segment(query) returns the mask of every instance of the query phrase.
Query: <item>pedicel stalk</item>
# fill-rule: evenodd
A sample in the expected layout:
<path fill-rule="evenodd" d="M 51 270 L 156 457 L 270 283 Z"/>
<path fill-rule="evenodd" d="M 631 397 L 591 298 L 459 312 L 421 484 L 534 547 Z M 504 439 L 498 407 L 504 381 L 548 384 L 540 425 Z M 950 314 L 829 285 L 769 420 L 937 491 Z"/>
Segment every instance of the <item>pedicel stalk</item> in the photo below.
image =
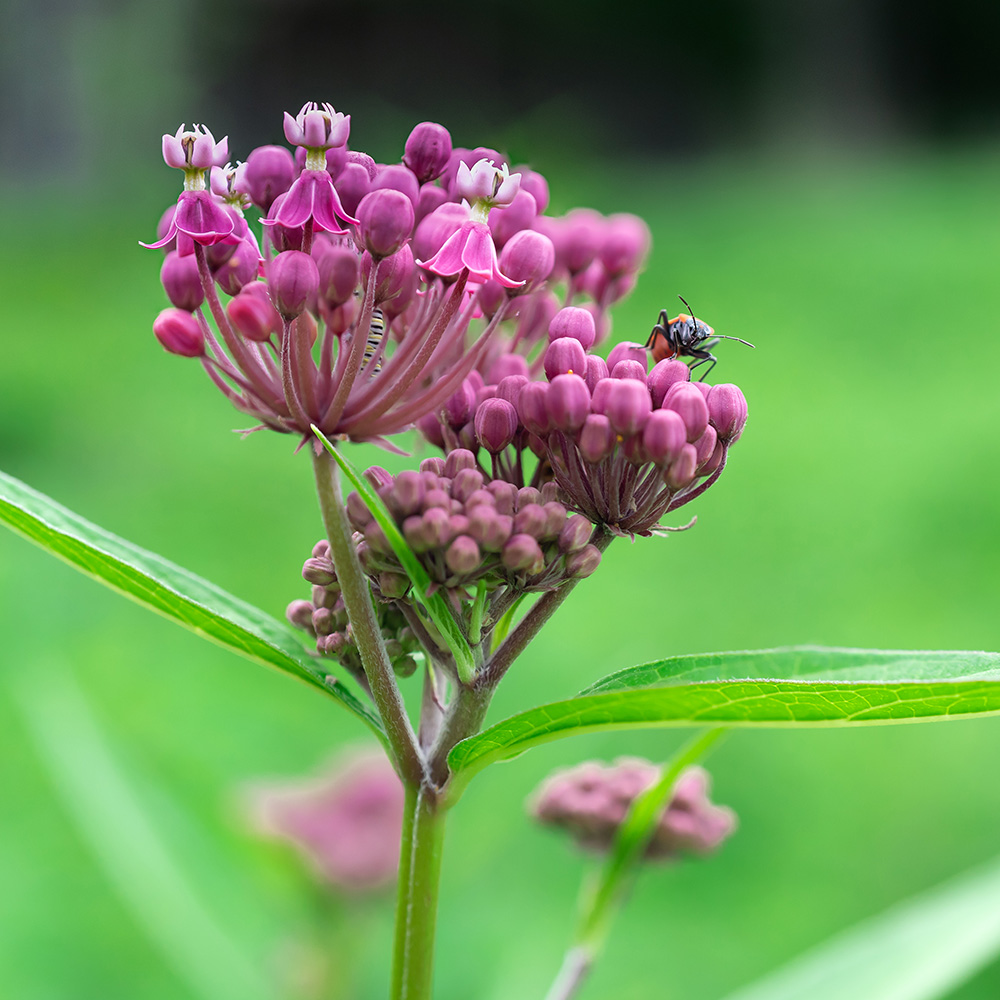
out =
<path fill-rule="evenodd" d="M 672 657 L 614 673 L 570 699 L 535 707 L 483 729 L 494 691 L 574 589 L 597 572 L 608 544 L 682 529 L 678 511 L 718 482 L 747 421 L 747 403 L 737 385 L 697 382 L 679 357 L 650 364 L 645 332 L 609 347 L 612 306 L 632 290 L 651 244 L 641 219 L 580 209 L 551 217 L 546 178 L 488 148 L 455 148 L 445 127 L 424 121 L 407 138 L 400 163 L 381 164 L 349 145 L 351 119 L 328 104 L 309 104 L 283 120 L 286 146 L 262 146 L 233 166 L 228 144 L 200 125 L 163 136 L 164 161 L 183 172 L 183 189 L 148 247 L 164 251 L 160 282 L 170 303 L 152 323 L 165 351 L 197 362 L 222 396 L 258 430 L 289 434 L 293 452 L 311 460 L 323 533 L 302 566 L 308 589 L 289 604 L 286 625 L 179 567 L 102 530 L 8 476 L 0 474 L 0 520 L 92 576 L 243 656 L 285 671 L 344 707 L 376 734 L 397 777 L 356 794 L 340 783 L 320 810 L 309 796 L 270 800 L 261 822 L 272 834 L 296 841 L 328 882 L 376 883 L 386 875 L 386 845 L 400 844 L 392 1000 L 430 998 L 445 818 L 477 771 L 550 740 L 588 731 L 681 725 L 708 728 L 662 769 L 626 761 L 609 772 L 593 765 L 551 781 L 536 799 L 539 820 L 568 828 L 586 848 L 611 851 L 551 997 L 565 1000 L 580 988 L 639 860 L 714 849 L 734 827 L 733 815 L 708 803 L 705 774 L 688 770 L 728 726 L 849 725 L 1000 712 L 1000 657 L 991 653 L 926 653 L 810 648 Z M 393 435 L 417 427 L 431 453 L 397 475 L 352 465 L 351 442 L 371 442 L 402 455 Z M 420 711 L 411 719 L 403 693 L 421 683 Z M 374 809 L 364 823 L 351 812 Z"/>

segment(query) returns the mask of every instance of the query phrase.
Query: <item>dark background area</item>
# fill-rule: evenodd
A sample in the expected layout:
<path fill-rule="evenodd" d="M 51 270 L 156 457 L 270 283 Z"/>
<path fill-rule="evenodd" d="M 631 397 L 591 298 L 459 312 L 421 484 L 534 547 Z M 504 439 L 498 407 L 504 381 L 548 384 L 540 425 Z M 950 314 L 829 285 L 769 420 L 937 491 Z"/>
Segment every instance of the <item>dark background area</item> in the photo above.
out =
<path fill-rule="evenodd" d="M 193 116 L 239 138 L 235 154 L 274 139 L 274 122 L 307 99 L 327 100 L 356 117 L 360 147 L 394 159 L 396 146 L 380 146 L 397 127 L 432 115 L 450 126 L 457 142 L 475 146 L 486 135 L 533 151 L 557 148 L 568 155 L 653 156 L 674 160 L 710 152 L 775 148 L 787 155 L 826 149 L 882 147 L 899 142 L 942 143 L 993 136 L 1000 125 L 1000 76 L 997 72 L 1000 6 L 981 0 L 906 3 L 901 0 L 719 0 L 711 3 L 609 4 L 605 2 L 472 4 L 446 0 L 427 6 L 398 0 L 369 3 L 250 0 L 156 3 L 134 0 L 7 0 L 0 20 L 1 164 L 9 183 L 53 175 L 90 184 L 126 161 L 155 132 Z"/>

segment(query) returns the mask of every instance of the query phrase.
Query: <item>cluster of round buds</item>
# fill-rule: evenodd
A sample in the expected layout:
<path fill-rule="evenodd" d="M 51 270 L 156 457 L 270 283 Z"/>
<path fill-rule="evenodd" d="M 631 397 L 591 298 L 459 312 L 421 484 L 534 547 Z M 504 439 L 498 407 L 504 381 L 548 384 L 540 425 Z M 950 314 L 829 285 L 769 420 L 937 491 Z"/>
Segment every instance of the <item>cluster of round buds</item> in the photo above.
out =
<path fill-rule="evenodd" d="M 384 754 L 351 750 L 332 762 L 325 774 L 316 779 L 254 785 L 249 790 L 249 809 L 252 826 L 260 833 L 292 844 L 324 884 L 353 893 L 375 890 L 391 882 L 397 870 L 405 796 L 401 782 Z"/>
<path fill-rule="evenodd" d="M 531 813 L 540 823 L 567 830 L 582 847 L 597 851 L 608 851 L 635 798 L 659 779 L 660 769 L 649 761 L 623 757 L 611 765 L 589 762 L 551 776 L 537 790 L 530 804 Z M 676 784 L 669 802 L 662 813 L 644 855 L 650 859 L 672 858 L 684 853 L 705 854 L 717 848 L 736 829 L 736 816 L 730 809 L 713 804 L 709 799 L 709 777 L 703 769 L 695 767 L 683 772 Z"/>
<path fill-rule="evenodd" d="M 548 345 L 542 357 L 546 381 L 530 381 L 520 358 L 509 356 L 494 367 L 495 385 L 470 377 L 437 414 L 423 419 L 418 426 L 427 438 L 447 451 L 453 447 L 484 448 L 491 454 L 494 476 L 522 483 L 528 448 L 541 460 L 532 478 L 536 485 L 552 478 L 560 487 L 560 499 L 615 534 L 653 534 L 665 514 L 694 499 L 717 480 L 726 462 L 729 448 L 740 438 L 747 419 L 747 403 L 737 385 L 692 382 L 690 368 L 678 359 L 661 361 L 648 371 L 648 351 L 636 343 L 621 343 L 612 350 L 607 360 L 589 352 L 596 342 L 595 320 L 588 309 L 570 306 L 557 311 L 548 324 Z"/>
<path fill-rule="evenodd" d="M 540 370 L 545 333 L 562 300 L 584 302 L 602 333 L 609 328 L 605 309 L 630 288 L 648 247 L 648 231 L 638 218 L 578 211 L 560 219 L 545 217 L 549 189 L 544 177 L 526 167 L 512 168 L 501 154 L 489 148 L 454 148 L 447 129 L 429 121 L 416 126 L 406 141 L 401 162 L 382 164 L 349 146 L 351 119 L 327 104 L 306 104 L 296 116 L 285 114 L 284 134 L 293 149 L 271 145 L 252 150 L 244 164 L 228 165 L 228 141 L 216 143 L 205 128 L 163 137 L 166 162 L 185 170 L 186 190 L 162 218 L 156 246 L 168 252 L 160 276 L 171 305 L 154 325 L 159 342 L 172 354 L 199 358 L 214 383 L 235 406 L 269 428 L 305 436 L 315 424 L 327 435 L 379 441 L 437 410 L 473 371 L 485 383 L 514 356 L 525 372 Z M 251 205 L 260 210 L 264 239 L 258 244 L 243 215 Z"/>
<path fill-rule="evenodd" d="M 317 543 L 310 558 L 305 561 L 302 572 L 303 578 L 312 585 L 312 599 L 291 601 L 286 612 L 289 621 L 315 638 L 317 653 L 336 659 L 357 678 L 364 678 L 364 671 L 330 555 L 329 543 L 324 540 Z M 420 645 L 401 612 L 394 605 L 378 603 L 376 611 L 388 655 L 396 675 L 410 676 L 418 667 L 413 654 L 420 651 Z"/>
<path fill-rule="evenodd" d="M 478 466 L 471 451 L 457 448 L 446 459 L 430 458 L 421 462 L 420 471 L 405 471 L 394 477 L 381 469 L 371 469 L 366 473 L 429 574 L 432 583 L 448 591 L 458 607 L 481 584 L 489 594 L 503 587 L 512 594 L 551 590 L 568 580 L 590 576 L 600 563 L 601 552 L 590 543 L 592 527 L 585 517 L 574 515 L 555 499 L 556 490 L 552 483 L 540 490 L 530 487 L 518 489 L 506 481 L 490 479 Z M 348 513 L 359 534 L 359 558 L 380 594 L 386 599 L 404 599 L 411 585 L 383 532 L 357 493 L 348 497 Z"/>

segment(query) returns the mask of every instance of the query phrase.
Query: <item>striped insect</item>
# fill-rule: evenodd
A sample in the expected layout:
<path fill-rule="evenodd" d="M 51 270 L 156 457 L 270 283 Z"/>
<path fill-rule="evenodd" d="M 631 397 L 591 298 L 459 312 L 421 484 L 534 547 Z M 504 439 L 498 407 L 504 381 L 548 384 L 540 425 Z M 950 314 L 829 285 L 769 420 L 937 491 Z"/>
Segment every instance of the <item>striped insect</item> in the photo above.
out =
<path fill-rule="evenodd" d="M 691 371 L 710 361 L 707 369 L 699 377 L 703 381 L 718 361 L 709 349 L 723 339 L 731 339 L 752 347 L 748 342 L 736 337 L 716 334 L 713 328 L 695 318 L 693 314 L 681 314 L 670 320 L 665 309 L 660 311 L 658 322 L 653 328 L 649 338 L 644 346 L 652 352 L 654 362 L 687 356 L 696 360 L 690 365 Z M 677 296 L 690 311 L 690 306 L 682 296 Z"/>
<path fill-rule="evenodd" d="M 368 333 L 362 365 L 363 369 L 369 365 L 378 353 L 378 358 L 369 373 L 373 376 L 381 370 L 382 364 L 382 358 L 379 352 L 385 332 L 384 316 L 380 308 L 375 308 L 373 311 Z"/>

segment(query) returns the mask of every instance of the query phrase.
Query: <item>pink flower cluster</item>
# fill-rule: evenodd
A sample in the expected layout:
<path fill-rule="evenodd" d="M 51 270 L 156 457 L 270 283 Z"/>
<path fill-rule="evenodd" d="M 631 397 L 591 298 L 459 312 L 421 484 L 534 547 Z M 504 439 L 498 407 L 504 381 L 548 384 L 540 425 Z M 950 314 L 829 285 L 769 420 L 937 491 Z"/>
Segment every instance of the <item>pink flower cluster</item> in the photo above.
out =
<path fill-rule="evenodd" d="M 261 834 L 293 844 L 319 878 L 331 887 L 354 894 L 375 890 L 391 883 L 397 871 L 404 804 L 403 786 L 385 755 L 379 752 L 346 752 L 331 764 L 326 775 L 314 780 L 259 785 L 250 791 L 251 821 Z"/>
<path fill-rule="evenodd" d="M 531 451 L 537 457 L 530 485 L 537 486 L 550 479 L 559 486 L 561 500 L 599 526 L 619 535 L 654 534 L 665 515 L 694 499 L 717 480 L 725 465 L 730 447 L 740 438 L 747 419 L 747 403 L 737 385 L 692 382 L 689 367 L 679 360 L 664 360 L 649 369 L 648 351 L 637 343 L 619 343 L 606 360 L 590 351 L 596 340 L 595 322 L 589 309 L 566 306 L 551 318 L 542 364 L 547 380 L 530 380 L 522 359 L 510 356 L 499 360 L 494 369 L 495 384 L 486 383 L 474 373 L 436 415 L 424 418 L 419 425 L 426 436 L 445 450 L 483 446 L 490 454 L 494 475 L 522 486 Z"/>
<path fill-rule="evenodd" d="M 534 817 L 543 824 L 567 830 L 581 846 L 594 851 L 607 851 L 635 799 L 659 778 L 660 769 L 649 761 L 624 757 L 611 765 L 588 762 L 550 776 L 535 793 L 530 808 Z M 709 776 L 702 768 L 691 767 L 677 781 L 669 802 L 660 817 L 646 850 L 648 859 L 668 859 L 685 853 L 706 854 L 717 848 L 736 829 L 736 816 L 730 809 L 712 804 L 708 798 Z"/>
<path fill-rule="evenodd" d="M 167 352 L 199 359 L 214 384 L 240 410 L 265 427 L 306 437 L 314 423 L 328 435 L 379 441 L 438 411 L 474 371 L 484 379 L 515 357 L 526 373 L 542 369 L 545 334 L 562 301 L 586 308 L 603 336 L 610 327 L 606 309 L 630 290 L 649 248 L 648 229 L 636 217 L 577 210 L 564 217 L 547 217 L 548 185 L 543 176 L 525 167 L 513 169 L 496 150 L 455 148 L 445 127 L 428 121 L 413 128 L 398 163 L 381 164 L 349 146 L 351 117 L 312 102 L 284 120 L 284 137 L 295 149 L 267 145 L 251 151 L 245 163 L 230 167 L 228 139 L 217 144 L 204 126 L 163 137 L 165 162 L 185 171 L 185 190 L 162 218 L 156 246 L 166 251 L 160 279 L 171 304 L 154 322 L 154 332 Z M 264 238 L 258 242 L 245 216 L 252 206 L 260 211 Z"/>

